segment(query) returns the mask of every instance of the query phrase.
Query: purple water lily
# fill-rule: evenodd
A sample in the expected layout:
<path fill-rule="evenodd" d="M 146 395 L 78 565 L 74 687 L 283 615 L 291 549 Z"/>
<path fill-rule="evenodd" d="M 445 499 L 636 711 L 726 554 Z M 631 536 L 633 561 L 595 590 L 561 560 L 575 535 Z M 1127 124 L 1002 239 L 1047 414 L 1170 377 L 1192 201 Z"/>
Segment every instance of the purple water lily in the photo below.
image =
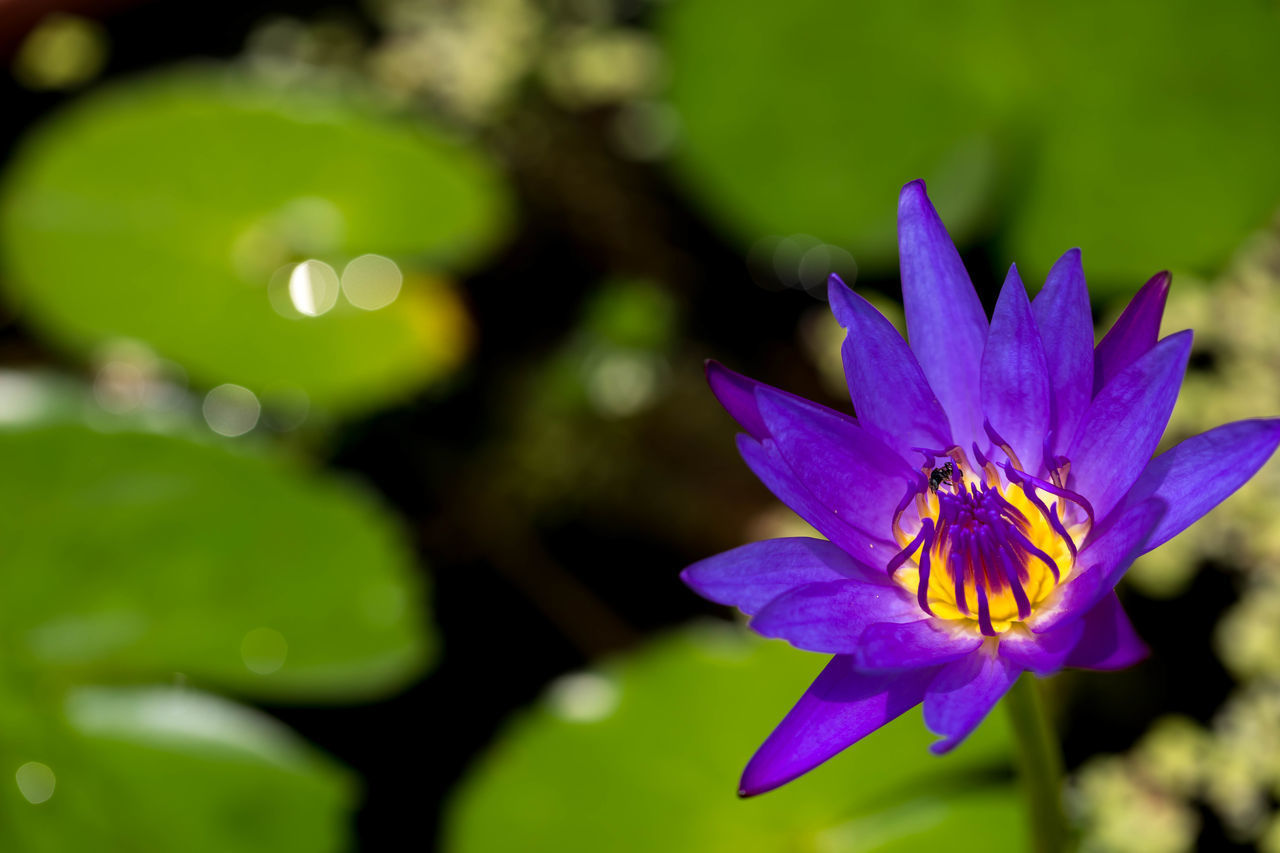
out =
<path fill-rule="evenodd" d="M 842 352 L 855 418 L 708 364 L 708 378 L 715 395 L 745 431 L 737 442 L 745 462 L 773 493 L 827 538 L 776 539 L 749 544 L 692 565 L 681 576 L 700 595 L 749 613 L 755 631 L 834 658 L 748 763 L 739 788 L 743 796 L 762 793 L 794 779 L 921 702 L 927 727 L 943 737 L 931 749 L 945 753 L 967 736 L 1025 670 L 1043 676 L 1065 667 L 1108 670 L 1129 666 L 1147 655 L 1113 590 L 1134 559 L 1172 538 L 1245 483 L 1280 445 L 1280 420 L 1248 420 L 1220 426 L 1152 458 L 1174 406 L 1192 342 L 1189 330 L 1157 340 L 1170 275 L 1162 272 L 1146 283 L 1096 348 L 1080 251 L 1071 249 L 1055 265 L 1034 302 L 1011 267 L 989 323 L 964 267 L 920 180 L 903 187 L 898 208 L 901 273 L 910 347 L 882 315 L 832 275 L 829 296 L 833 312 L 847 333 Z"/>

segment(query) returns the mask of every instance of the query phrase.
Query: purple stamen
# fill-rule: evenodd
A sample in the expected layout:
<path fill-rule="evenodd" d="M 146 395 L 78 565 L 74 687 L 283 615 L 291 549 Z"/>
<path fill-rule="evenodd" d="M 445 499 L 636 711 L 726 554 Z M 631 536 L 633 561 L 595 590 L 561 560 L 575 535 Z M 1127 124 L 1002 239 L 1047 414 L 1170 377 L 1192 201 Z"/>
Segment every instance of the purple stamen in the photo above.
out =
<path fill-rule="evenodd" d="M 922 478 L 920 481 L 914 484 L 909 484 L 906 492 L 896 508 L 892 520 L 892 526 L 894 530 L 900 533 L 902 532 L 900 524 L 901 518 L 908 506 L 921 495 L 923 488 L 927 488 L 927 481 Z M 891 576 L 894 569 L 890 568 L 889 572 Z M 901 565 L 900 561 L 897 565 Z"/>
<path fill-rule="evenodd" d="M 1044 466 L 1052 472 L 1056 459 L 1051 453 L 1051 449 L 1055 435 L 1055 430 L 1049 430 L 1044 437 L 1042 444 L 1042 457 Z"/>
<path fill-rule="evenodd" d="M 1059 570 L 1055 561 L 1032 543 L 1022 532 L 1015 527 L 1010 526 L 1009 531 L 1012 536 L 1024 550 L 1044 563 L 1051 571 L 1056 581 L 1060 581 Z"/>
<path fill-rule="evenodd" d="M 978 467 L 983 468 L 987 466 L 989 461 L 979 448 L 976 442 L 972 444 L 972 449 L 976 462 L 977 460 Z"/>
<path fill-rule="evenodd" d="M 981 633 L 987 636 L 997 636 L 991 621 L 986 590 L 982 583 L 975 584 L 978 601 L 978 617 Z"/>
<path fill-rule="evenodd" d="M 1004 571 L 1005 578 L 1017 603 L 1019 618 L 1025 619 L 1031 614 L 1031 604 L 1021 583 L 1029 578 L 1029 574 L 1022 562 L 1011 559 L 1008 548 L 998 546 L 989 533 L 983 537 L 984 551 L 984 557 L 989 564 L 995 559 L 999 561 Z"/>
<path fill-rule="evenodd" d="M 1055 532 L 1066 544 L 1073 560 L 1076 556 L 1077 552 L 1076 546 L 1072 538 L 1068 533 L 1058 517 L 1057 511 L 1058 503 L 1056 502 L 1048 508 L 1036 493 L 1034 488 L 1024 481 L 1020 486 L 1026 496 L 1049 521 Z"/>
<path fill-rule="evenodd" d="M 1047 514 L 1051 525 L 1059 536 L 1066 544 L 1071 555 L 1073 562 L 1077 555 L 1077 547 L 1074 541 L 1065 528 L 1058 517 L 1057 512 L 1058 503 L 1056 501 L 1049 509 Z"/>
<path fill-rule="evenodd" d="M 933 467 L 934 462 L 939 458 L 947 455 L 946 451 L 936 451 L 921 447 L 910 447 L 911 450 L 922 453 L 924 457 L 924 465 L 927 467 Z"/>
<path fill-rule="evenodd" d="M 1019 472 L 1006 466 L 1004 469 L 1010 483 L 1016 485 L 1021 485 L 1025 482 L 1029 482 L 1036 487 L 1065 500 L 1074 503 L 1084 511 L 1091 525 L 1094 521 L 1094 512 L 1091 504 L 1082 495 L 1058 486 L 1023 472 Z"/>
<path fill-rule="evenodd" d="M 970 614 L 966 599 L 966 573 L 967 565 L 963 559 L 964 541 L 967 533 L 963 529 L 957 532 L 956 540 L 952 545 L 949 557 L 949 565 L 951 570 L 953 586 L 955 590 L 956 606 L 963 613 Z"/>
<path fill-rule="evenodd" d="M 931 530 L 932 525 L 922 527 L 915 537 L 896 555 L 890 560 L 887 566 L 887 572 L 891 576 L 901 567 L 922 542 Z"/>
<path fill-rule="evenodd" d="M 917 594 L 919 606 L 927 613 L 934 615 L 928 603 L 928 591 L 931 563 L 931 554 L 933 543 L 933 519 L 925 519 L 921 532 L 924 534 L 924 545 L 919 562 L 919 580 Z"/>
<path fill-rule="evenodd" d="M 1011 447 L 995 430 L 991 425 L 989 420 L 984 419 L 984 429 L 988 437 L 996 447 L 999 447 L 1009 460 L 1017 469 L 1022 470 L 1022 465 L 1016 454 Z"/>
<path fill-rule="evenodd" d="M 1003 470 L 1009 484 L 1018 486 L 1075 557 L 1077 547 L 1057 514 L 1061 501 L 1071 501 L 1092 519 L 1092 508 L 1085 499 L 1064 488 L 1018 470 L 1015 457 L 1005 464 L 990 461 L 975 443 L 972 454 L 987 471 L 989 480 L 963 479 L 968 466 L 964 453 L 955 447 L 945 453 L 956 463 L 951 489 L 933 492 L 937 509 L 935 517 L 922 516 L 920 530 L 888 564 L 890 576 L 917 553 L 918 572 L 917 599 L 922 610 L 934 616 L 928 597 L 935 554 L 942 557 L 954 592 L 955 609 L 978 622 L 983 634 L 995 635 L 990 596 L 1011 595 L 1020 620 L 1030 617 L 1033 606 L 1026 587 L 1032 580 L 1031 560 L 1042 562 L 1058 583 L 1062 580 L 1058 563 L 1030 540 L 1035 528 L 1029 513 L 1010 501 L 994 481 Z M 929 486 L 927 476 L 922 476 L 900 503 L 894 518 L 895 527 L 911 500 L 922 501 Z M 925 472 L 943 455 L 920 449 L 926 456 Z M 1041 489 L 1058 498 L 1050 507 L 1037 492 Z M 988 427 L 993 443 L 1002 444 L 1001 437 Z"/>

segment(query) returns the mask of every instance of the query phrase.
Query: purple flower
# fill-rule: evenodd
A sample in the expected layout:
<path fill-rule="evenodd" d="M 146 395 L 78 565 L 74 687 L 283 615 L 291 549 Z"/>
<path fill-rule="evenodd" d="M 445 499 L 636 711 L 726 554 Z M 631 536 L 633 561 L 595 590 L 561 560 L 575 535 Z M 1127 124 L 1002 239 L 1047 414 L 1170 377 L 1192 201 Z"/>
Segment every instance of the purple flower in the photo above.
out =
<path fill-rule="evenodd" d="M 856 419 L 708 363 L 708 378 L 715 395 L 745 431 L 737 441 L 745 462 L 773 493 L 827 538 L 776 539 L 750 544 L 693 564 L 681 576 L 700 595 L 750 614 L 754 631 L 834 658 L 748 763 L 739 788 L 743 797 L 761 793 L 796 778 L 920 702 L 940 754 L 964 739 L 1025 670 L 1043 676 L 1068 666 L 1107 671 L 1132 665 L 1147 654 L 1113 591 L 1133 559 L 1169 540 L 1233 492 L 1258 470 L 1280 442 L 1280 420 L 1248 420 L 1217 427 L 1152 458 L 1174 406 L 1192 342 L 1189 330 L 1156 339 L 1170 278 L 1162 272 L 1145 284 L 1096 348 L 1080 252 L 1072 249 L 1056 263 L 1036 300 L 1030 302 L 1015 267 L 1009 270 L 990 323 L 921 180 L 905 185 L 899 203 L 900 260 L 910 347 L 884 317 L 833 275 L 829 295 L 833 312 L 848 334 L 841 350 Z"/>

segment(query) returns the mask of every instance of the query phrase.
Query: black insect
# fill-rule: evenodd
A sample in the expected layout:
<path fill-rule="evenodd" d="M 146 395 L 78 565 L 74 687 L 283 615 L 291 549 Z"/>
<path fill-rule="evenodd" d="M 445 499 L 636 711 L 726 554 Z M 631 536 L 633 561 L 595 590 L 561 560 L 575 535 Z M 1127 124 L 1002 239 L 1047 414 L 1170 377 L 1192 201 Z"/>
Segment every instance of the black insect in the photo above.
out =
<path fill-rule="evenodd" d="M 951 484 L 951 478 L 954 472 L 953 462 L 948 461 L 943 465 L 932 470 L 929 477 L 929 486 L 931 491 L 936 493 L 943 484 Z"/>

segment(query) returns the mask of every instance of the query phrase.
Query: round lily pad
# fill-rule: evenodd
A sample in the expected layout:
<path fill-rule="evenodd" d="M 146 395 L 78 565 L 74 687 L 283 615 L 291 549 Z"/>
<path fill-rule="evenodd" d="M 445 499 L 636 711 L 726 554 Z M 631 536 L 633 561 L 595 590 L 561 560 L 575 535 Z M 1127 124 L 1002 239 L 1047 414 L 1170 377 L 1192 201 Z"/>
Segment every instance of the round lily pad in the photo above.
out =
<path fill-rule="evenodd" d="M 1022 804 L 1006 777 L 1009 735 L 998 710 L 960 749 L 942 759 L 928 752 L 929 735 L 916 711 L 890 724 L 816 770 L 776 791 L 745 801 L 736 796 L 738 776 L 747 759 L 816 674 L 825 660 L 721 626 L 701 626 L 665 637 L 594 672 L 570 675 L 553 684 L 540 703 L 512 720 L 458 788 L 447 813 L 443 848 L 456 853 L 482 853 L 513 849 L 567 853 L 574 851 L 771 851 L 960 850 L 1023 849 Z"/>
<path fill-rule="evenodd" d="M 672 164 L 684 183 L 747 247 L 772 236 L 800 235 L 848 248 L 863 271 L 884 274 L 896 269 L 895 217 L 898 188 L 911 179 L 926 178 L 934 201 L 962 250 L 984 236 L 998 237 L 997 268 L 1016 260 L 1028 280 L 1041 280 L 1055 259 L 1070 247 L 1081 247 L 1094 293 L 1127 293 L 1160 268 L 1215 273 L 1252 231 L 1266 226 L 1280 199 L 1280 161 L 1273 155 L 1279 132 L 1280 20 L 1266 4 L 1126 3 L 1027 4 L 998 0 L 959 5 L 913 0 L 888 4 L 830 4 L 820 0 L 751 4 L 722 0 L 689 0 L 663 6 L 659 29 L 670 61 L 670 96 L 683 130 Z"/>
<path fill-rule="evenodd" d="M 190 853 L 337 853 L 350 848 L 349 819 L 355 805 L 355 782 L 351 774 L 263 714 L 196 690 L 170 687 L 84 687 L 72 689 L 60 704 L 15 692 L 10 682 L 0 719 L 4 724 L 0 739 L 0 847 L 32 853 L 61 853 L 68 850 L 124 851 L 181 849 Z"/>
<path fill-rule="evenodd" d="M 295 463 L 216 443 L 130 431 L 106 433 L 70 423 L 0 431 L 0 455 L 7 463 L 0 491 L 0 539 L 5 542 L 6 559 L 0 562 L 0 630 L 10 664 L 77 680 L 179 678 L 247 695 L 279 699 L 342 700 L 385 693 L 421 673 L 435 646 L 423 620 L 424 592 L 407 541 L 377 501 L 355 484 L 303 468 Z"/>
<path fill-rule="evenodd" d="M 303 392 L 322 409 L 356 409 L 384 402 L 456 367 L 465 354 L 469 320 L 440 276 L 476 263 L 503 233 L 508 215 L 507 188 L 493 164 L 477 149 L 418 122 L 390 117 L 335 97 L 274 91 L 230 75 L 186 73 L 122 83 L 77 100 L 27 136 L 9 167 L 0 201 L 0 236 L 8 295 L 39 330 L 78 353 L 115 338 L 137 338 L 186 368 L 197 385 L 235 383 L 260 395 L 281 389 Z M 400 268 L 404 283 L 371 300 L 357 268 L 342 295 L 338 275 L 359 257 L 377 255 Z"/>

